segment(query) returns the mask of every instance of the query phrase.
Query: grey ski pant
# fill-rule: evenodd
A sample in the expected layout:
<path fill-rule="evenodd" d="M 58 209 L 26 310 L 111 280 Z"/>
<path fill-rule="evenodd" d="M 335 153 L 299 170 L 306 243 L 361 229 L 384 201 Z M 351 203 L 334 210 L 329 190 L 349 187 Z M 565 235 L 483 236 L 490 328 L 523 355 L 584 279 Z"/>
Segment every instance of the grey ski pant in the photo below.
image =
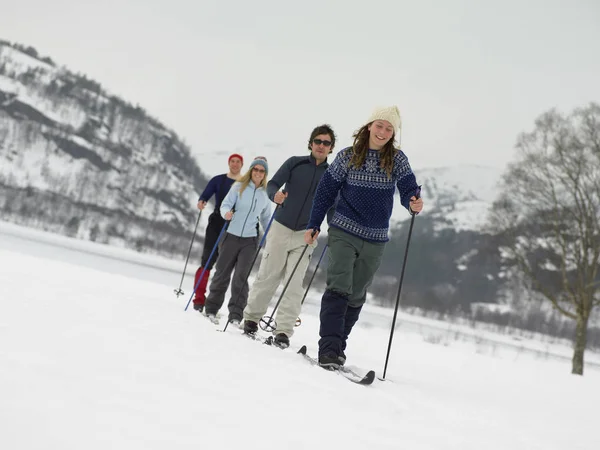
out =
<path fill-rule="evenodd" d="M 258 243 L 258 237 L 239 237 L 227 232 L 219 246 L 219 257 L 216 264 L 216 270 L 209 288 L 210 292 L 205 303 L 205 314 L 216 314 L 223 305 L 227 290 L 231 280 L 231 296 L 228 304 L 229 314 L 228 320 L 242 320 L 242 314 L 247 302 L 249 289 L 247 279 Z"/>

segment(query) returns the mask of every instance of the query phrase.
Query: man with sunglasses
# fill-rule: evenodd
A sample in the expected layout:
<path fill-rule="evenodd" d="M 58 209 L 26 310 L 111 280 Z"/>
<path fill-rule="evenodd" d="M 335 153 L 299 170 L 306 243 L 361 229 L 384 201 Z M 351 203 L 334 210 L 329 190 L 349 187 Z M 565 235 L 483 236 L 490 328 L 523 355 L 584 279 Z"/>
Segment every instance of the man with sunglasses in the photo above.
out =
<path fill-rule="evenodd" d="M 304 235 L 310 216 L 313 198 L 320 180 L 328 167 L 327 156 L 332 153 L 335 143 L 335 134 L 329 125 L 323 124 L 313 130 L 308 141 L 309 155 L 290 157 L 279 169 L 267 184 L 267 194 L 272 201 L 279 205 L 267 237 L 257 278 L 251 287 L 247 305 L 244 311 L 244 333 L 255 334 L 258 329 L 258 323 L 265 314 L 272 298 L 281 282 L 291 280 L 278 308 L 275 320 L 276 326 L 273 332 L 275 345 L 284 348 L 289 347 L 289 339 L 293 334 L 295 323 L 300 313 L 303 294 L 302 282 L 309 264 L 311 255 L 316 245 L 309 245 L 291 278 L 291 274 L 306 246 Z"/>

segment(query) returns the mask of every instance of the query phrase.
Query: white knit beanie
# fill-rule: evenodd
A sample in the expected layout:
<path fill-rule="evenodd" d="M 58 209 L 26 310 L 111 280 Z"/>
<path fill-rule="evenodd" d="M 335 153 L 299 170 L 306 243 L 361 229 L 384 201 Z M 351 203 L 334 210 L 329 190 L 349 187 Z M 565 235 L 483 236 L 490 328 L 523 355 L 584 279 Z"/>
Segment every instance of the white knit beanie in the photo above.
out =
<path fill-rule="evenodd" d="M 401 119 L 400 112 L 397 106 L 391 106 L 389 107 L 379 107 L 375 108 L 369 119 L 366 123 L 370 123 L 376 120 L 386 120 L 391 123 L 396 133 L 400 130 L 401 126 Z"/>

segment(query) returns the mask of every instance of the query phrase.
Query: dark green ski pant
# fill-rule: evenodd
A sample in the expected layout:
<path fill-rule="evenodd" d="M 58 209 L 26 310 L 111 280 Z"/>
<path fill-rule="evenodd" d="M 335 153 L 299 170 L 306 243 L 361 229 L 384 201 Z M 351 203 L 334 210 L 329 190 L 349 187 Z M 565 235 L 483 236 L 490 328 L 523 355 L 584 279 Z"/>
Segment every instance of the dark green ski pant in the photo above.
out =
<path fill-rule="evenodd" d="M 346 342 L 352 328 L 358 319 L 362 307 L 366 299 L 367 290 L 373 280 L 374 276 L 380 265 L 386 243 L 380 242 L 373 242 L 367 241 L 334 227 L 330 227 L 328 231 L 328 253 L 329 263 L 327 271 L 327 287 L 321 301 L 319 354 L 331 352 L 341 356 L 346 346 Z"/>

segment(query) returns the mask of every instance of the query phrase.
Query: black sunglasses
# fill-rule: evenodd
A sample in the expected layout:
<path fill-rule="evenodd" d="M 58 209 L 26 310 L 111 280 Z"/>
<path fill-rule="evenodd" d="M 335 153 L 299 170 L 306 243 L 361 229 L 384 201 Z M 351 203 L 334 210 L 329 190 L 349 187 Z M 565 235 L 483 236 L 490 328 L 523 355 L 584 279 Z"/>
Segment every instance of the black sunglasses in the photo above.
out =
<path fill-rule="evenodd" d="M 327 147 L 331 146 L 332 142 L 328 140 L 323 140 L 315 138 L 314 140 L 313 138 L 313 143 L 317 145 L 321 145 L 322 144 Z"/>
<path fill-rule="evenodd" d="M 261 173 L 265 173 L 265 170 L 264 169 L 256 168 L 258 167 L 253 167 L 253 171 L 255 171 Z"/>

